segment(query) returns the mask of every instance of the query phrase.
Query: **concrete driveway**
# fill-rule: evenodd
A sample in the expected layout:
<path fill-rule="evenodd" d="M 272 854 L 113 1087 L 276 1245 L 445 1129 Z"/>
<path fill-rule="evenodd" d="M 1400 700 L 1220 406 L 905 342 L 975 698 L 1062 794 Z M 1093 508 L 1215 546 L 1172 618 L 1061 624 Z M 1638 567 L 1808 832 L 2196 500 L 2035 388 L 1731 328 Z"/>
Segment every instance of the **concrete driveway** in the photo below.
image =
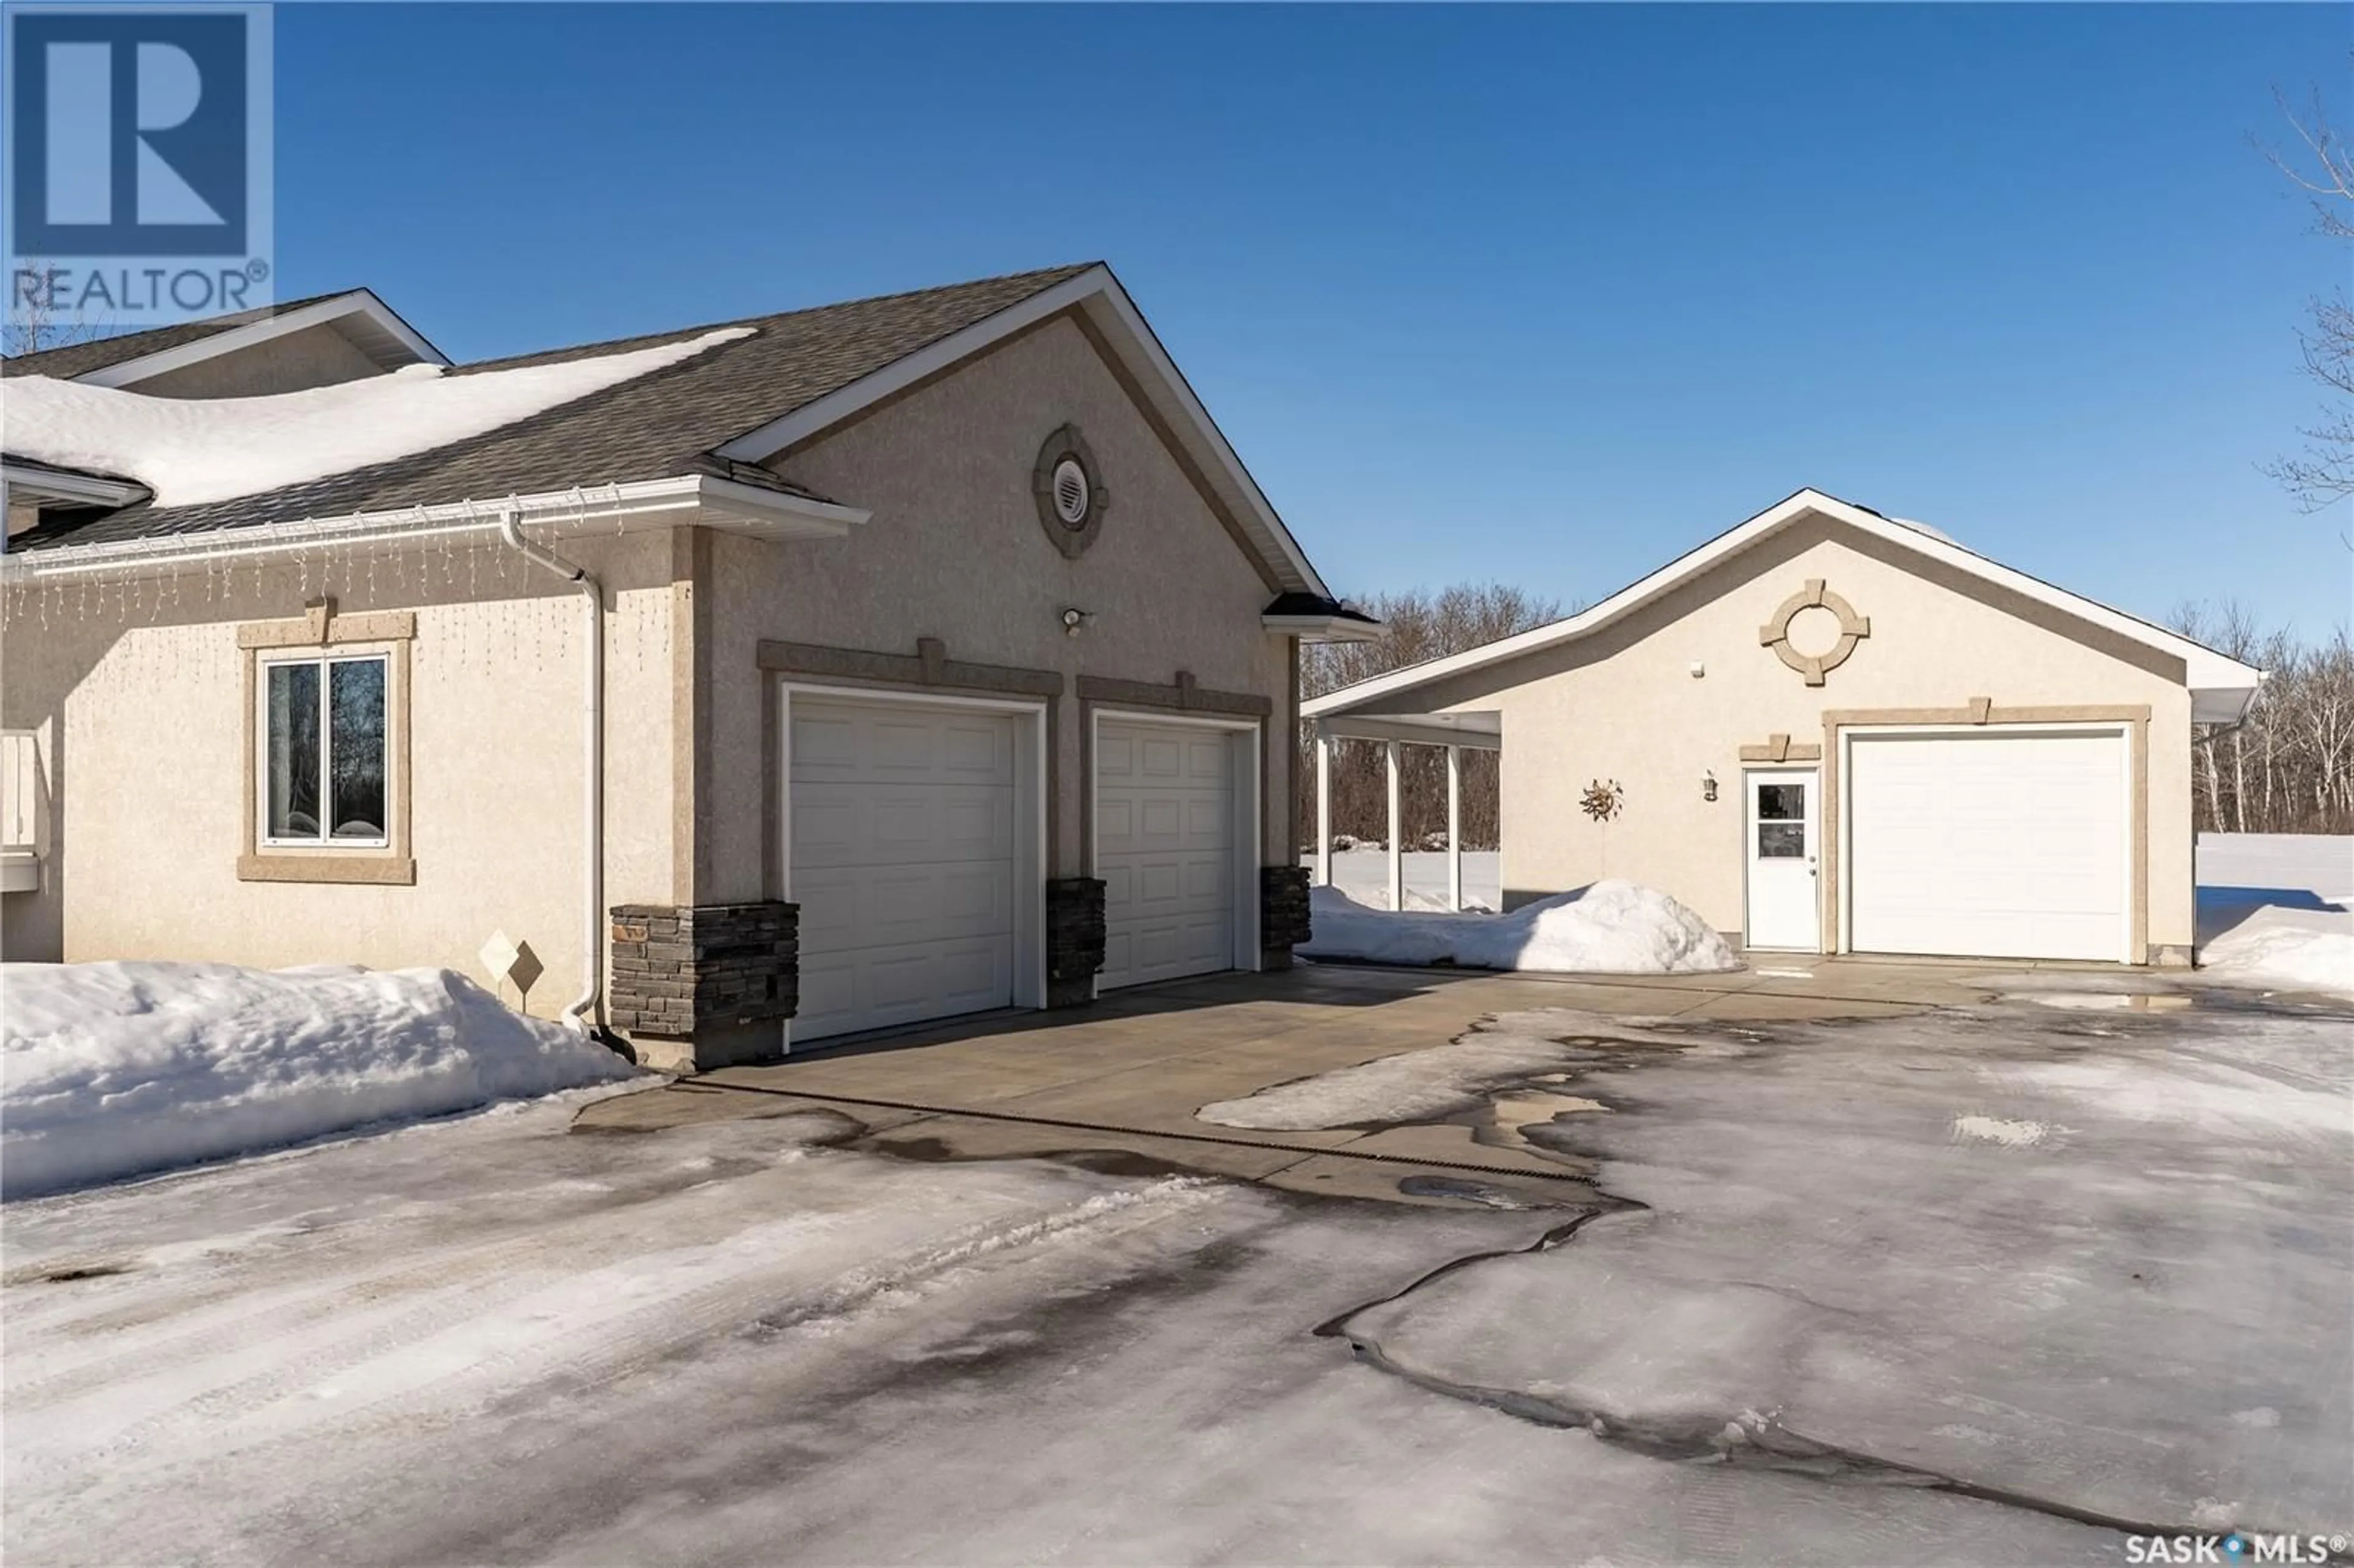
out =
<path fill-rule="evenodd" d="M 2247 1529 L 2352 1536 L 2354 1118 L 2342 1012 L 2214 1003 L 2117 974 L 1823 963 L 1797 974 L 1613 982 L 1323 969 L 1127 993 L 1086 1014 L 973 1023 L 587 1106 L 547 1102 L 10 1206 L 0 1245 L 5 1554 L 16 1563 L 2118 1563 L 2147 1535 Z"/>
<path fill-rule="evenodd" d="M 2021 966 L 1991 978 L 1986 966 L 1822 959 L 1760 961 L 1748 972 L 1689 976 L 1571 977 L 1310 964 L 1278 975 L 1224 975 L 1112 993 L 1083 1011 L 999 1014 L 813 1050 L 774 1065 L 729 1069 L 584 1111 L 581 1130 L 638 1130 L 801 1110 L 838 1109 L 866 1126 L 865 1149 L 925 1159 L 994 1159 L 1084 1152 L 1132 1155 L 1137 1165 L 1195 1171 L 1300 1191 L 1397 1199 L 1402 1179 L 1458 1172 L 1519 1183 L 1583 1180 L 1585 1175 L 1472 1121 L 1284 1132 L 1205 1125 L 1196 1109 L 1278 1083 L 1448 1042 L 1490 1015 L 1560 1006 L 1621 1017 L 1733 1022 L 1890 1017 L 1933 1008 L 1972 1006 L 1995 993 L 1987 980 L 2025 980 L 2041 972 L 2058 984 L 2104 973 L 2079 966 Z"/>
<path fill-rule="evenodd" d="M 2251 1000 L 2098 968 L 1815 959 L 1727 976 L 1586 979 L 1326 967 L 1124 992 L 1083 1015 L 995 1020 L 836 1050 L 594 1107 L 583 1123 L 620 1125 L 831 1108 L 864 1126 L 852 1148 L 932 1161 L 1052 1155 L 1112 1171 L 1206 1171 L 1300 1192 L 1428 1205 L 1566 1212 L 1537 1249 L 1457 1270 L 1328 1324 L 1371 1362 L 1433 1393 L 1598 1434 L 1670 1459 L 1732 1458 L 1879 1483 L 1939 1488 L 2123 1531 L 2241 1528 L 2354 1537 L 2354 1021 L 2338 1002 Z"/>

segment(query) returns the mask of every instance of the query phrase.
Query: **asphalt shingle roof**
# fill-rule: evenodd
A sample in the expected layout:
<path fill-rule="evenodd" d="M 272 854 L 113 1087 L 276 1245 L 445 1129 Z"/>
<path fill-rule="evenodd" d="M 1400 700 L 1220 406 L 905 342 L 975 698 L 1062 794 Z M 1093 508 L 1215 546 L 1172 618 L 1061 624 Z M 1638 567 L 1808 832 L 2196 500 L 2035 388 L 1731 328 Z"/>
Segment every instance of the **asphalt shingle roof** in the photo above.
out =
<path fill-rule="evenodd" d="M 207 504 L 166 508 L 141 503 L 93 520 L 46 522 L 9 542 L 13 551 L 84 545 L 479 499 L 707 472 L 804 493 L 763 471 L 713 457 L 712 450 L 1087 270 L 1081 264 L 471 365 L 451 374 L 562 361 L 686 339 L 722 326 L 752 326 L 754 334 L 465 441 L 268 493 Z"/>

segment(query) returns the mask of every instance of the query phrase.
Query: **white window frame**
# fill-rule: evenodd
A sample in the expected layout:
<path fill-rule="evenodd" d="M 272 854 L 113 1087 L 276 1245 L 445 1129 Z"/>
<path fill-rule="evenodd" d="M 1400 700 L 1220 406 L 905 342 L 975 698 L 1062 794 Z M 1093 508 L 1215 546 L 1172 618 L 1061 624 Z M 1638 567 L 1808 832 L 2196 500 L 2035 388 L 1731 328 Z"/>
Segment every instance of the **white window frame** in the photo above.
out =
<path fill-rule="evenodd" d="M 376 648 L 337 652 L 306 650 L 258 656 L 255 683 L 255 842 L 262 850 L 384 850 L 392 846 L 391 827 L 398 804 L 394 799 L 398 772 L 393 753 L 396 728 L 393 704 L 400 698 L 395 689 L 396 665 L 390 650 Z M 332 682 L 329 665 L 376 662 L 383 669 L 384 710 L 380 740 L 384 759 L 384 821 L 377 835 L 369 838 L 332 836 L 332 803 L 328 793 L 332 773 Z M 312 665 L 320 670 L 319 700 L 320 834 L 311 837 L 279 837 L 270 833 L 270 673 L 274 668 Z"/>

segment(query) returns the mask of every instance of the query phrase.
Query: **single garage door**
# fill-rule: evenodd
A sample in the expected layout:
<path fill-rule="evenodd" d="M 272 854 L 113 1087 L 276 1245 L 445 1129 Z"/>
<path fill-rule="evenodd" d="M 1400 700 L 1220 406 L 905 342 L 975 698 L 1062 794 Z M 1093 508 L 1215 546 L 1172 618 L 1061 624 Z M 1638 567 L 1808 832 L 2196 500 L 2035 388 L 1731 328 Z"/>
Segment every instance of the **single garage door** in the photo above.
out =
<path fill-rule="evenodd" d="M 1108 720 L 1099 722 L 1097 737 L 1097 874 L 1106 884 L 1107 957 L 1098 982 L 1102 990 L 1234 968 L 1234 732 L 1214 728 Z"/>
<path fill-rule="evenodd" d="M 1011 1005 L 1014 972 L 1015 718 L 984 711 L 810 700 L 795 694 L 790 706 L 790 896 L 800 904 L 800 1004 L 791 1036 L 798 1041 Z"/>
<path fill-rule="evenodd" d="M 2118 732 L 1982 733 L 1889 734 L 1852 736 L 1843 808 L 1847 815 L 1851 949 L 1876 953 L 2128 960 L 2130 874 L 2127 746 Z"/>

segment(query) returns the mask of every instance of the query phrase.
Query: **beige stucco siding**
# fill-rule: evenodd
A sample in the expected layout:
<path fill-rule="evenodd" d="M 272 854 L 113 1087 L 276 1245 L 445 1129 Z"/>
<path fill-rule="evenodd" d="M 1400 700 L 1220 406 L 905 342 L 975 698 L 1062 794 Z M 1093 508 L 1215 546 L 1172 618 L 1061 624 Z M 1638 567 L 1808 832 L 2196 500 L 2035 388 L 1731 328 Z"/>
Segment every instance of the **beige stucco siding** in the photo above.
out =
<path fill-rule="evenodd" d="M 755 664 L 761 639 L 913 655 L 918 636 L 942 639 L 950 660 L 1063 673 L 1066 695 L 1055 705 L 1049 872 L 1080 875 L 1086 869 L 1082 707 L 1076 685 L 1081 674 L 1168 685 L 1182 669 L 1209 690 L 1264 695 L 1275 707 L 1264 754 L 1264 859 L 1274 863 L 1295 858 L 1287 826 L 1290 646 L 1258 623 L 1272 590 L 1212 512 L 1079 327 L 1058 318 L 776 462 L 779 471 L 822 493 L 873 510 L 872 520 L 845 539 L 779 545 L 717 535 L 710 546 L 712 752 L 706 900 L 759 897 L 764 872 L 763 800 L 772 763 L 763 753 L 769 684 Z M 1083 556 L 1067 559 L 1042 531 L 1030 478 L 1042 442 L 1066 422 L 1082 430 L 1112 500 L 1100 536 Z M 1066 636 L 1060 617 L 1067 606 L 1096 617 L 1079 637 Z"/>
<path fill-rule="evenodd" d="M 210 959 L 268 966 L 317 962 L 451 967 L 484 980 L 476 953 L 494 929 L 528 943 L 547 969 L 528 998 L 534 1013 L 554 1013 L 579 990 L 582 919 L 582 609 L 578 596 L 496 546 L 255 568 L 249 562 L 209 579 L 200 568 L 132 588 L 64 585 L 12 591 L 5 636 L 5 726 L 42 731 L 54 798 L 44 890 L 5 897 L 10 958 Z M 376 609 L 413 609 L 408 706 L 412 885 L 240 881 L 248 717 L 239 624 L 298 617 L 323 589 L 347 616 Z M 653 535 L 566 546 L 607 582 L 606 901 L 670 901 L 672 865 L 669 541 Z"/>
<path fill-rule="evenodd" d="M 1416 694 L 1416 706 L 1500 711 L 1502 718 L 1501 831 L 1505 896 L 1513 903 L 1616 875 L 1667 889 L 1723 931 L 1741 929 L 1745 865 L 1740 748 L 1786 733 L 1795 744 L 1828 745 L 1823 715 L 1841 710 L 1961 709 L 1981 696 L 2000 710 L 2031 707 L 2147 708 L 2147 943 L 2187 948 L 2193 939 L 2189 700 L 2179 662 L 1855 531 L 1819 523 L 1794 527 L 1681 587 L 1662 601 L 1585 639 Z M 1759 630 L 1808 578 L 1820 578 L 1870 620 L 1870 635 L 1815 688 L 1760 642 Z M 1596 778 L 1624 785 L 1624 810 L 1614 821 L 1595 822 L 1577 808 L 1579 792 Z M 1715 802 L 1704 800 L 1703 777 L 1712 771 L 1721 786 Z"/>
<path fill-rule="evenodd" d="M 133 389 L 143 395 L 179 398 L 223 398 L 274 394 L 338 384 L 382 373 L 381 368 L 331 323 L 323 323 L 266 340 L 247 348 L 164 372 L 137 383 Z"/>

